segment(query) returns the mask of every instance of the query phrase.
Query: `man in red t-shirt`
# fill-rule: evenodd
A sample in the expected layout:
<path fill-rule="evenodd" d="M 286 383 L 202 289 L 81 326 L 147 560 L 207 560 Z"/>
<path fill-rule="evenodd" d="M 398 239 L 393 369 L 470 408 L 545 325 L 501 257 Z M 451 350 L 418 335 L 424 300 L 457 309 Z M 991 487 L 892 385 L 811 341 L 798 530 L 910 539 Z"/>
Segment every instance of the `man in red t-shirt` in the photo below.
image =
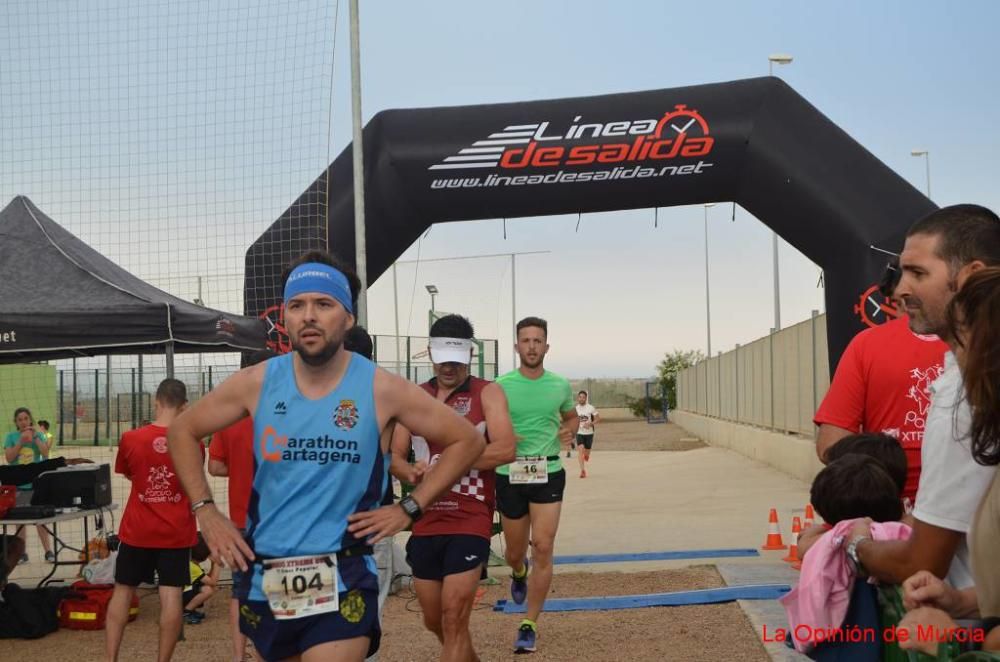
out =
<path fill-rule="evenodd" d="M 154 583 L 154 572 L 158 579 L 161 607 L 158 660 L 169 660 L 181 630 L 183 611 L 182 592 L 189 579 L 190 549 L 198 539 L 196 521 L 176 474 L 167 446 L 167 429 L 186 404 L 186 386 L 176 379 L 165 379 L 158 387 L 155 398 L 155 419 L 152 424 L 122 434 L 114 469 L 132 482 L 131 492 L 119 528 L 120 543 L 115 570 L 115 589 L 107 610 L 106 641 L 108 660 L 116 661 L 128 616 L 129 606 L 139 583 Z"/>
<path fill-rule="evenodd" d="M 407 557 L 412 569 L 416 594 L 421 607 L 426 628 L 437 636 L 443 646 L 441 660 L 477 660 L 469 630 L 469 620 L 481 571 L 489 556 L 495 500 L 495 467 L 514 461 L 516 442 L 504 392 L 498 385 L 469 375 L 473 343 L 473 329 L 469 320 L 457 315 L 447 315 L 437 320 L 430 330 L 429 349 L 435 377 L 421 386 L 430 394 L 451 407 L 483 432 L 489 442 L 484 452 L 465 476 L 425 511 L 412 525 L 412 534 L 407 545 Z M 401 480 L 416 485 L 427 472 L 433 471 L 442 449 L 432 440 L 414 436 L 398 424 L 393 435 L 391 473 Z M 411 444 L 418 464 L 410 465 L 407 460 Z"/>
<path fill-rule="evenodd" d="M 228 478 L 229 516 L 236 527 L 242 531 L 245 527 L 254 473 L 253 437 L 254 433 L 253 421 L 252 417 L 246 417 L 213 435 L 209 447 L 208 473 L 213 476 Z M 243 661 L 246 647 L 246 636 L 241 633 L 239 627 L 239 601 L 234 595 L 230 601 L 230 624 L 233 646 L 233 661 Z M 244 367 L 255 365 L 276 356 L 270 349 L 249 353 Z"/>
<path fill-rule="evenodd" d="M 936 336 L 917 334 L 911 331 L 905 316 L 861 332 L 852 339 L 841 358 L 828 392 L 814 417 L 815 424 L 819 426 L 816 454 L 825 462 L 825 451 L 845 436 L 861 432 L 884 433 L 897 439 L 906 454 L 908 466 L 906 485 L 903 492 L 904 499 L 915 501 L 921 466 L 921 448 L 924 424 L 930 403 L 929 385 L 943 372 L 943 358 L 948 346 Z"/>
<path fill-rule="evenodd" d="M 213 435 L 209 448 L 208 473 L 214 476 L 228 477 L 229 515 L 235 526 L 242 531 L 245 527 L 254 471 L 253 438 L 254 430 L 252 417 L 245 417 L 236 423 Z M 230 625 L 233 647 L 233 659 L 243 661 L 246 647 L 246 637 L 239 631 L 239 601 L 234 595 L 230 601 Z"/>

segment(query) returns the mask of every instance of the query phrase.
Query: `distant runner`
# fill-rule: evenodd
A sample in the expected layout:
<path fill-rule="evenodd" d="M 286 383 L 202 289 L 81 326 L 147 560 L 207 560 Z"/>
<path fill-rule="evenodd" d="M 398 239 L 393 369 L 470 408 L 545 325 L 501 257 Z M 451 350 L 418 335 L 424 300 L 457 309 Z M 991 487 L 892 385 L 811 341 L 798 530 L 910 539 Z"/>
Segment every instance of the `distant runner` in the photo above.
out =
<path fill-rule="evenodd" d="M 595 427 L 600 419 L 599 411 L 588 402 L 589 394 L 584 390 L 580 390 L 577 395 L 576 411 L 579 418 L 579 426 L 576 436 L 576 441 L 578 449 L 578 458 L 580 469 L 580 478 L 587 478 L 586 463 L 589 462 L 595 434 Z"/>

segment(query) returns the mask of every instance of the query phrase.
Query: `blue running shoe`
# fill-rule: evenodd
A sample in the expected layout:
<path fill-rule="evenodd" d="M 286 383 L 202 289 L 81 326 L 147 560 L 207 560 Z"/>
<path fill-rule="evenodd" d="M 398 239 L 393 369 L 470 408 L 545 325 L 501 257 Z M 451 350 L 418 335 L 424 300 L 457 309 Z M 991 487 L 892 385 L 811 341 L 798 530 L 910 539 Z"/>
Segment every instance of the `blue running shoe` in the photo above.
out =
<path fill-rule="evenodd" d="M 514 650 L 515 654 L 522 654 L 536 652 L 536 640 L 537 634 L 535 628 L 525 622 L 519 627 L 514 646 Z"/>
<path fill-rule="evenodd" d="M 517 577 L 512 573 L 511 577 L 512 581 L 510 590 L 512 599 L 518 605 L 523 604 L 526 598 L 527 592 L 527 580 L 529 568 L 529 562 L 526 558 L 525 563 L 525 571 L 523 576 Z"/>

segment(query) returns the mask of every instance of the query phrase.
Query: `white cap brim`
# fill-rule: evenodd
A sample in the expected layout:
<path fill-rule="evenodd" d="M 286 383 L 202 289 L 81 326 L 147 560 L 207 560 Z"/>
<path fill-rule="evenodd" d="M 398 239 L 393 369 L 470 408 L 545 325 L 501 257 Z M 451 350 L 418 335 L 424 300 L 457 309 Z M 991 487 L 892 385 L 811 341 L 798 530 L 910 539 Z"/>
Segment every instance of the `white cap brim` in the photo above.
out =
<path fill-rule="evenodd" d="M 471 360 L 471 351 L 473 347 L 473 343 L 470 339 L 438 337 L 431 337 L 429 340 L 429 350 L 432 362 L 436 364 L 449 363 L 455 363 L 468 364 Z"/>

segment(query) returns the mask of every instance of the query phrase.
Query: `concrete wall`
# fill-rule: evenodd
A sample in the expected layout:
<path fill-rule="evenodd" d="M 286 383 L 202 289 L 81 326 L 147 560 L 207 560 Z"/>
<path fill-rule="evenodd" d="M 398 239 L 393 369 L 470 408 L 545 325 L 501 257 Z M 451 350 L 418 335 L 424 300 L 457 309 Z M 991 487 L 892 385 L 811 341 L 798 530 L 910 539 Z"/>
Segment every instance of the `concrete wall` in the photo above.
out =
<path fill-rule="evenodd" d="M 830 380 L 827 355 L 826 315 L 816 315 L 810 319 L 726 352 L 706 359 L 678 374 L 678 409 L 703 415 L 755 426 L 771 428 L 777 431 L 813 435 L 813 414 L 827 391 Z"/>
<path fill-rule="evenodd" d="M 711 445 L 730 449 L 748 457 L 765 463 L 806 483 L 811 483 L 816 474 L 823 466 L 817 458 L 813 439 L 719 419 L 679 410 L 670 413 L 671 421 Z"/>

